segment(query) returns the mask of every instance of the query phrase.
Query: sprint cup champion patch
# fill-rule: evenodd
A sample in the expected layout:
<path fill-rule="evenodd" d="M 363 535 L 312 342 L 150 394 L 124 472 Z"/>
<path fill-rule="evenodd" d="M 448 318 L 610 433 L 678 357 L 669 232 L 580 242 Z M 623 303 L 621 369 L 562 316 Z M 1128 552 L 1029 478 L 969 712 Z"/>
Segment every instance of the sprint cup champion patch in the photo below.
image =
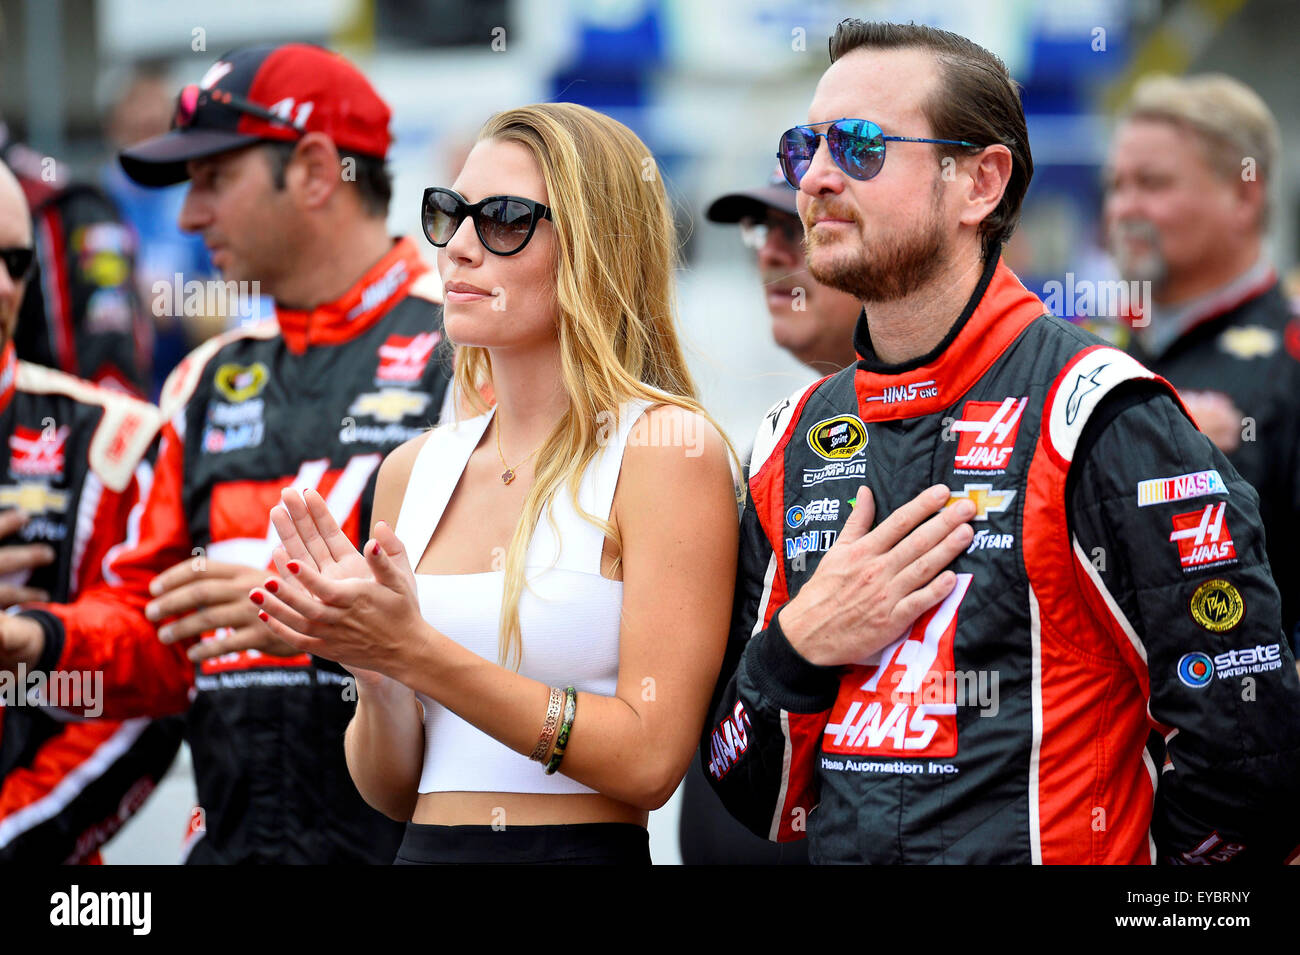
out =
<path fill-rule="evenodd" d="M 1213 579 L 1200 585 L 1193 594 L 1190 603 L 1190 611 L 1195 621 L 1205 629 L 1215 633 L 1224 633 L 1234 628 L 1241 620 L 1244 614 L 1244 602 L 1238 590 L 1229 581 L 1222 579 Z"/>
<path fill-rule="evenodd" d="M 866 447 L 868 440 L 865 424 L 856 415 L 844 414 L 820 421 L 811 427 L 807 433 L 807 441 L 810 448 L 823 459 L 831 461 L 840 461 L 853 457 Z"/>

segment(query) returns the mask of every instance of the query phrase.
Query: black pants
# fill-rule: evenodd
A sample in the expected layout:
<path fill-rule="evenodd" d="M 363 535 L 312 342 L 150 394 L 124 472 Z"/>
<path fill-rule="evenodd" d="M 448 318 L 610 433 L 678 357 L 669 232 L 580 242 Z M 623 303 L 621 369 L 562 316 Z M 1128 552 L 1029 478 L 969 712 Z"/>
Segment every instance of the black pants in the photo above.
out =
<path fill-rule="evenodd" d="M 407 823 L 405 836 L 393 864 L 573 864 L 650 865 L 647 830 L 637 825 L 622 823 L 599 823 L 510 827 L 496 830 L 491 826 L 442 826 Z"/>

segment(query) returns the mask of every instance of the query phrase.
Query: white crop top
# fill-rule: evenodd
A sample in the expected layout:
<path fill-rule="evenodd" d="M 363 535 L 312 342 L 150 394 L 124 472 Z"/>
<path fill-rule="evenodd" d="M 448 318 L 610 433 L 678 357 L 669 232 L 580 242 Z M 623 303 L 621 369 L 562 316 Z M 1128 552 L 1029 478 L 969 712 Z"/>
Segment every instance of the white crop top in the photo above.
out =
<path fill-rule="evenodd" d="M 558 540 L 544 510 L 530 541 L 525 560 L 526 583 L 518 605 L 523 649 L 519 673 L 545 684 L 610 696 L 616 691 L 623 584 L 600 575 L 604 534 L 575 511 L 568 489 L 563 483 L 552 501 Z M 425 753 L 419 792 L 470 791 L 573 794 L 595 791 L 559 773 L 547 776 L 540 765 L 497 741 L 430 698 L 417 693 L 424 710 Z M 413 466 L 395 530 L 412 562 L 419 562 L 468 461 L 491 421 L 495 408 L 484 415 L 435 429 L 424 443 Z M 498 662 L 500 614 L 505 576 L 503 570 L 475 574 L 415 575 L 422 615 L 439 632 L 493 663 Z M 592 459 L 580 482 L 579 501 L 589 514 L 608 519 L 630 429 L 650 403 L 637 401 L 624 404 L 616 432 Z"/>

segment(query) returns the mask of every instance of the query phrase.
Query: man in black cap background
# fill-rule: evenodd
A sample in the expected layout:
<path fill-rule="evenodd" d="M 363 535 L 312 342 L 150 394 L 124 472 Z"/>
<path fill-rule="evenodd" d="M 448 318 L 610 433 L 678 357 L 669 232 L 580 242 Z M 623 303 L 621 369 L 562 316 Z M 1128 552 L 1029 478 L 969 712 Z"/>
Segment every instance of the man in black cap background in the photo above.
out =
<path fill-rule="evenodd" d="M 200 806 L 193 815 L 186 857 L 193 862 L 392 862 L 403 828 L 365 805 L 348 775 L 341 741 L 356 704 L 356 685 L 339 666 L 269 643 L 258 631 L 248 592 L 265 581 L 276 536 L 267 519 L 284 486 L 318 489 L 355 545 L 365 540 L 377 469 L 387 451 L 438 421 L 451 369 L 434 350 L 443 337 L 436 278 L 409 239 L 393 239 L 387 232 L 389 108 L 355 67 L 330 51 L 302 44 L 241 48 L 219 59 L 199 83 L 181 91 L 172 131 L 122 153 L 125 173 L 146 186 L 192 180 L 179 224 L 202 236 L 218 269 L 239 295 L 265 293 L 276 301 L 277 321 L 231 331 L 203 344 L 176 368 L 159 402 L 166 420 L 155 478 L 135 545 L 111 565 L 120 586 L 94 588 L 66 607 L 52 605 L 0 621 L 0 668 L 38 665 L 46 671 L 99 670 L 105 674 L 105 717 L 186 712 Z"/>
<path fill-rule="evenodd" d="M 820 375 L 827 375 L 856 361 L 853 343 L 853 329 L 863 306 L 852 296 L 817 282 L 807 270 L 804 253 L 804 231 L 796 209 L 796 194 L 777 171 L 764 187 L 726 194 L 713 201 L 705 212 L 710 221 L 722 224 L 738 224 L 743 243 L 754 252 L 772 323 L 772 337 L 779 346 Z"/>

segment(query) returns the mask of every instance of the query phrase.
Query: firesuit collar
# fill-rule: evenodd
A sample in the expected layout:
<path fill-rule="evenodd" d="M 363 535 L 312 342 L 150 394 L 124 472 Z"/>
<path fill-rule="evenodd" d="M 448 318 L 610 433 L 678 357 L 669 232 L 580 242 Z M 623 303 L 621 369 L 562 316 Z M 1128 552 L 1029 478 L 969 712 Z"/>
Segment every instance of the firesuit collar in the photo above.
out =
<path fill-rule="evenodd" d="M 982 299 L 1001 260 L 999 256 L 989 258 L 986 262 L 980 279 L 959 317 L 942 340 L 931 352 L 905 362 L 894 364 L 885 363 L 878 359 L 873 349 L 865 308 L 859 316 L 854 335 L 854 346 L 859 357 L 858 368 L 881 374 L 899 374 L 934 363 L 955 340 Z"/>
<path fill-rule="evenodd" d="M 286 344 L 293 353 L 300 354 L 310 346 L 339 344 L 353 339 L 373 326 L 391 308 L 394 301 L 406 295 L 413 283 L 431 270 L 421 257 L 413 240 L 403 237 L 395 241 L 389 252 L 372 267 L 339 299 L 308 310 L 288 309 L 277 304 L 277 320 Z"/>
<path fill-rule="evenodd" d="M 1048 313 L 1041 300 L 1027 290 L 1011 270 L 1000 260 L 994 261 L 992 274 L 984 274 L 965 310 L 937 348 L 928 355 L 906 364 L 884 365 L 869 351 L 855 368 L 854 388 L 859 400 L 859 417 L 865 422 L 921 417 L 951 409 L 957 397 L 969 391 L 1028 327 Z M 870 349 L 870 339 L 860 344 Z M 858 329 L 866 327 L 863 319 Z"/>

